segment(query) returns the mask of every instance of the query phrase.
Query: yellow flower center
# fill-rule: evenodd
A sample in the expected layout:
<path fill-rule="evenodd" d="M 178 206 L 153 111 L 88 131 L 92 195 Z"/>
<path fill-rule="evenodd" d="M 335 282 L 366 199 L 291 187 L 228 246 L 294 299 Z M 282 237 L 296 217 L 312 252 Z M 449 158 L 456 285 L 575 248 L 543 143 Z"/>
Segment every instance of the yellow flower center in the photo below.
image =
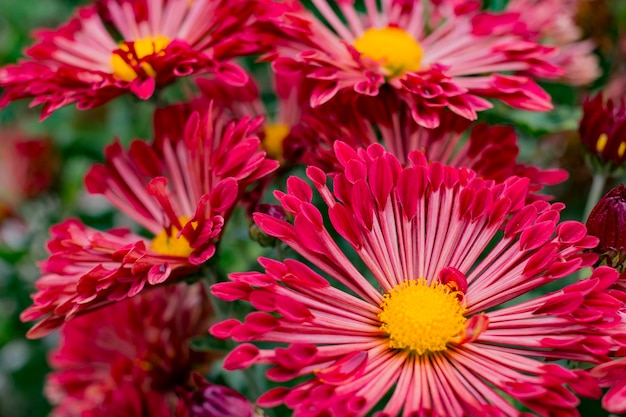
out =
<path fill-rule="evenodd" d="M 271 158 L 282 161 L 283 151 L 283 142 L 290 132 L 290 128 L 287 124 L 278 123 L 266 125 L 264 129 L 265 135 L 264 139 L 262 143 L 264 149 Z"/>
<path fill-rule="evenodd" d="M 177 237 L 179 230 L 177 227 L 172 225 L 169 231 L 166 229 L 162 231 L 152 240 L 151 249 L 155 252 L 165 255 L 174 256 L 187 257 L 192 253 L 194 249 L 190 247 L 188 240 L 183 236 Z M 183 216 L 178 219 L 183 226 L 190 220 L 184 216 Z"/>
<path fill-rule="evenodd" d="M 395 349 L 407 349 L 421 355 L 428 352 L 445 351 L 448 343 L 454 340 L 463 332 L 467 320 L 464 316 L 465 310 L 457 298 L 458 293 L 447 286 L 435 281 L 429 284 L 422 278 L 418 280 L 407 280 L 393 288 L 384 296 L 381 307 L 382 311 L 378 316 L 382 324 L 380 328 L 389 335 L 389 347 Z"/>
<path fill-rule="evenodd" d="M 125 81 L 130 82 L 136 79 L 138 75 L 134 68 L 139 64 L 150 77 L 155 77 L 156 73 L 150 64 L 138 61 L 150 55 L 159 53 L 164 54 L 163 50 L 169 45 L 170 41 L 167 37 L 161 36 L 157 36 L 138 40 L 133 42 L 134 54 L 126 43 L 121 43 L 118 48 L 126 55 L 126 59 L 116 53 L 112 54 L 111 59 L 111 64 L 113 69 L 113 73 L 116 77 Z"/>
<path fill-rule="evenodd" d="M 363 35 L 355 40 L 354 46 L 361 55 L 382 63 L 383 67 L 390 72 L 390 77 L 400 76 L 409 71 L 417 71 L 420 67 L 423 55 L 423 51 L 420 45 L 415 39 L 402 29 L 394 27 L 387 27 L 385 28 L 371 28 L 366 30 Z"/>

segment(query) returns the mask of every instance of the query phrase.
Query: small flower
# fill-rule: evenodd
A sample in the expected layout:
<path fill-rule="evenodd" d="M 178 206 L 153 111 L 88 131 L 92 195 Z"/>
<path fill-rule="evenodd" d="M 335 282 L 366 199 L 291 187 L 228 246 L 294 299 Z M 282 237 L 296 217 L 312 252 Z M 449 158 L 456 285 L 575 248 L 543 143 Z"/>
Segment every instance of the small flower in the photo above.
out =
<path fill-rule="evenodd" d="M 296 2 L 285 3 L 267 2 L 268 13 L 258 17 L 264 24 L 266 43 L 276 48 L 266 56 L 279 76 L 301 73 L 310 81 L 312 92 L 310 103 L 314 107 L 324 104 L 342 90 L 359 95 L 377 96 L 383 86 L 389 86 L 411 107 L 414 120 L 424 127 L 433 128 L 439 124 L 438 112 L 446 107 L 466 119 L 475 120 L 478 112 L 493 107 L 485 98 L 499 99 L 514 107 L 534 111 L 551 110 L 550 96 L 533 81 L 532 77 L 553 78 L 563 75 L 563 70 L 547 61 L 556 52 L 554 48 L 540 45 L 517 33 L 519 15 L 511 13 L 499 14 L 478 11 L 477 2 L 465 2 L 456 6 L 449 2 L 432 5 L 427 2 L 394 1 L 379 9 L 375 2 L 367 2 L 364 13 L 359 12 L 351 2 L 318 0 L 313 2 L 314 9 L 323 17 L 324 23 Z"/>
<path fill-rule="evenodd" d="M 578 395 L 599 398 L 601 391 L 586 369 L 567 369 L 556 360 L 604 363 L 611 348 L 611 330 L 621 324 L 620 302 L 606 290 L 617 280 L 617 271 L 606 267 L 597 268 L 590 278 L 541 296 L 531 292 L 545 284 L 558 285 L 560 279 L 594 263 L 596 255 L 584 252 L 598 244 L 578 221 L 558 222 L 563 205 L 537 201 L 525 204 L 529 180 L 512 177 L 500 184 L 478 178 L 473 171 L 431 163 L 418 150 L 411 153 L 406 168 L 378 144 L 356 151 L 337 142 L 334 149 L 343 168 L 333 179 L 333 191 L 327 186 L 327 176 L 318 168 L 308 167 L 307 174 L 328 209 L 329 227 L 313 202 L 313 189 L 298 177 L 289 178 L 286 192 L 275 193 L 283 208 L 295 218 L 292 224 L 258 212 L 254 218 L 265 232 L 282 240 L 307 261 L 258 259 L 264 271 L 231 274 L 231 282 L 214 284 L 210 292 L 224 300 L 247 300 L 257 309 L 242 321 L 233 318 L 214 325 L 210 331 L 214 336 L 242 342 L 224 360 L 225 369 L 242 369 L 254 364 L 271 365 L 266 374 L 270 380 L 281 382 L 297 379 L 297 386 L 273 388 L 258 399 L 259 406 L 287 405 L 295 416 L 363 416 L 374 410 L 381 416 L 418 415 L 438 417 L 518 416 L 522 414 L 507 398 L 513 398 L 538 416 L 577 416 Z"/>
<path fill-rule="evenodd" d="M 60 332 L 61 339 L 60 346 L 52 352 L 49 359 L 52 370 L 46 381 L 45 393 L 54 406 L 53 417 L 110 416 L 173 416 L 169 409 L 177 403 L 175 390 L 186 385 L 193 369 L 207 365 L 211 358 L 205 353 L 194 352 L 189 346 L 189 339 L 204 333 L 211 317 L 210 303 L 201 284 L 188 285 L 179 284 L 166 288 L 157 288 L 151 291 L 78 317 L 65 325 Z M 145 409 L 152 412 L 138 412 Z"/>
<path fill-rule="evenodd" d="M 193 378 L 196 388 L 192 391 L 186 391 L 181 394 L 176 417 L 262 417 L 265 415 L 260 411 L 246 398 L 240 393 L 228 387 L 209 383 L 197 374 L 193 374 Z"/>
<path fill-rule="evenodd" d="M 255 205 L 252 211 L 255 212 L 263 213 L 283 221 L 288 219 L 288 215 L 282 207 L 278 205 L 265 203 L 260 203 Z M 249 229 L 250 237 L 262 246 L 271 246 L 277 243 L 276 239 L 264 233 L 262 229 L 254 222 L 252 221 Z"/>
<path fill-rule="evenodd" d="M 0 132 L 0 221 L 14 214 L 17 207 L 25 201 L 37 197 L 52 187 L 59 165 L 59 161 L 52 143 L 48 138 L 38 137 L 30 137 L 15 128 L 2 128 Z"/>
<path fill-rule="evenodd" d="M 279 163 L 265 158 L 265 153 L 259 149 L 260 141 L 253 133 L 260 126 L 260 119 L 229 120 L 215 107 L 195 109 L 180 105 L 158 110 L 155 115 L 155 140 L 152 146 L 141 140 L 134 141 L 126 153 L 117 142 L 107 148 L 105 165 L 95 165 L 88 173 L 85 180 L 88 191 L 104 195 L 113 205 L 152 234 L 152 239 L 141 237 L 123 228 L 102 232 L 90 228 L 75 220 L 68 220 L 52 228 L 52 239 L 47 245 L 52 256 L 39 266 L 43 275 L 36 283 L 37 293 L 33 296 L 34 304 L 22 313 L 22 321 L 42 320 L 27 333 L 32 338 L 43 336 L 78 314 L 138 294 L 144 287 L 170 283 L 198 270 L 200 266 L 214 255 L 225 224 L 248 185 L 276 169 Z"/>
<path fill-rule="evenodd" d="M 603 196 L 592 210 L 587 220 L 586 224 L 589 234 L 595 236 L 599 239 L 599 245 L 593 250 L 600 255 L 598 262 L 599 265 L 607 265 L 617 269 L 621 272 L 626 271 L 626 187 L 622 184 L 610 190 L 604 197 Z"/>
<path fill-rule="evenodd" d="M 623 167 L 626 157 L 626 106 L 623 101 L 618 105 L 615 101 L 610 99 L 605 104 L 601 93 L 592 98 L 587 98 L 583 105 L 583 116 L 580 122 L 579 131 L 582 142 L 591 158 L 591 164 L 594 170 L 611 174 L 617 174 Z"/>
<path fill-rule="evenodd" d="M 21 98 L 33 98 L 33 104 L 43 104 L 42 117 L 46 117 L 62 106 L 76 102 L 79 109 L 93 108 L 129 91 L 143 100 L 151 97 L 157 87 L 170 83 L 178 77 L 209 71 L 233 84 L 244 84 L 247 78 L 246 73 L 235 64 L 228 62 L 230 58 L 254 52 L 254 45 L 246 40 L 246 27 L 254 9 L 249 2 L 242 0 L 102 0 L 100 4 L 80 8 L 71 20 L 56 30 L 40 30 L 34 34 L 39 40 L 25 52 L 28 58 L 17 64 L 0 68 L 0 86 L 6 90 L 0 101 L 0 107 Z"/>

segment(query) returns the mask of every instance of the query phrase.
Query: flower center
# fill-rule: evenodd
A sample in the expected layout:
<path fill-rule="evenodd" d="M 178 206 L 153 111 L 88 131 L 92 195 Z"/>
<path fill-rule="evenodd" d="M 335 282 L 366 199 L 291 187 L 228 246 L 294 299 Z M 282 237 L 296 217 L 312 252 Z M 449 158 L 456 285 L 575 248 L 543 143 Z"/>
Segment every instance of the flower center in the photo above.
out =
<path fill-rule="evenodd" d="M 289 133 L 291 128 L 287 124 L 278 123 L 266 125 L 264 129 L 265 135 L 264 139 L 262 143 L 263 147 L 269 156 L 277 160 L 282 161 L 283 151 L 283 142 Z"/>
<path fill-rule="evenodd" d="M 179 230 L 176 226 L 172 225 L 169 231 L 165 229 L 158 234 L 152 241 L 151 248 L 153 251 L 163 255 L 187 257 L 192 253 L 194 249 L 190 247 L 189 242 L 184 236 L 177 237 Z M 179 220 L 182 225 L 186 224 L 189 219 L 182 215 Z"/>
<path fill-rule="evenodd" d="M 408 71 L 415 71 L 419 70 L 423 55 L 423 51 L 420 45 L 415 39 L 402 29 L 394 27 L 387 27 L 385 28 L 371 28 L 366 30 L 363 35 L 355 40 L 354 46 L 363 56 L 382 63 L 383 67 L 390 72 L 390 77 L 399 76 Z"/>
<path fill-rule="evenodd" d="M 163 50 L 169 45 L 170 41 L 167 37 L 161 36 L 143 38 L 132 42 L 124 42 L 119 45 L 119 50 L 122 53 L 113 53 L 111 57 L 111 62 L 113 70 L 113 74 L 118 78 L 124 81 L 130 82 L 136 79 L 138 75 L 135 69 L 138 65 L 151 77 L 155 77 L 156 73 L 150 64 L 146 62 L 138 62 L 147 56 L 159 53 L 164 54 Z M 132 48 L 128 45 L 132 44 Z"/>
<path fill-rule="evenodd" d="M 382 324 L 380 328 L 389 335 L 389 347 L 395 349 L 407 349 L 421 355 L 427 352 L 445 351 L 448 343 L 456 339 L 464 330 L 467 319 L 463 316 L 465 309 L 459 301 L 458 292 L 453 290 L 448 286 L 435 281 L 429 284 L 422 278 L 418 280 L 407 280 L 393 288 L 384 296 L 381 307 L 382 311 L 378 316 Z"/>

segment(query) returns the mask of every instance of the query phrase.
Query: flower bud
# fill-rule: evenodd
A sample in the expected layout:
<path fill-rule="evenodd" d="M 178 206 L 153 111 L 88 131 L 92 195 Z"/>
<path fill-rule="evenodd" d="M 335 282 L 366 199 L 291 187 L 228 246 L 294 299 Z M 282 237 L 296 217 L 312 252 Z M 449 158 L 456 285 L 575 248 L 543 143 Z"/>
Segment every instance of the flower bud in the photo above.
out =
<path fill-rule="evenodd" d="M 596 205 L 591 212 L 587 220 L 586 226 L 589 234 L 598 237 L 600 240 L 598 246 L 593 250 L 600 255 L 598 265 L 607 265 L 615 268 L 622 272 L 626 269 L 626 187 L 622 184 L 608 192 Z"/>
<path fill-rule="evenodd" d="M 612 100 L 608 100 L 605 104 L 601 93 L 592 99 L 588 98 L 583 105 L 583 116 L 580 122 L 579 131 L 582 142 L 589 154 L 592 167 L 596 172 L 613 173 L 623 167 L 626 160 L 626 108 L 623 101 L 619 106 Z"/>
<path fill-rule="evenodd" d="M 255 407 L 247 398 L 237 391 L 228 387 L 222 385 L 212 384 L 203 379 L 199 374 L 193 374 L 193 381 L 196 386 L 195 390 L 189 392 L 179 393 L 179 402 L 176 415 L 182 417 L 262 417 L 265 415 Z"/>
<path fill-rule="evenodd" d="M 253 211 L 267 214 L 279 220 L 288 221 L 288 215 L 281 206 L 267 203 L 261 203 L 256 205 Z M 276 243 L 276 239 L 264 233 L 256 223 L 252 222 L 249 228 L 250 237 L 264 247 L 272 246 Z"/>

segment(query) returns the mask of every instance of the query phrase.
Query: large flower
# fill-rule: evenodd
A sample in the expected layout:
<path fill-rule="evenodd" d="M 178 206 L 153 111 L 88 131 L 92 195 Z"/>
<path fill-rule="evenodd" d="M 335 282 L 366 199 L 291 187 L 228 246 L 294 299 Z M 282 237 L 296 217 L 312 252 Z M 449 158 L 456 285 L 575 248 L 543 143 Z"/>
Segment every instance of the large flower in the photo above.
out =
<path fill-rule="evenodd" d="M 284 208 L 294 216 L 294 225 L 260 213 L 255 220 L 265 232 L 284 241 L 317 269 L 295 260 L 259 259 L 264 271 L 231 274 L 231 282 L 215 284 L 210 291 L 223 300 L 247 300 L 258 310 L 249 314 L 243 323 L 232 318 L 212 326 L 211 333 L 218 337 L 262 342 L 262 347 L 247 342 L 236 347 L 225 360 L 225 369 L 240 369 L 256 363 L 271 364 L 266 377 L 279 382 L 298 378 L 297 386 L 271 389 L 258 400 L 260 405 L 271 406 L 283 403 L 294 410 L 294 416 L 364 416 L 371 410 L 379 410 L 378 416 L 528 416 L 505 399 L 511 397 L 541 416 L 576 416 L 577 394 L 598 397 L 601 390 L 585 369 L 570 370 L 553 361 L 563 359 L 594 363 L 604 362 L 611 347 L 610 329 L 620 325 L 619 301 L 605 291 L 617 278 L 616 271 L 602 266 L 589 278 L 545 295 L 535 296 L 531 291 L 547 283 L 558 284 L 561 278 L 592 264 L 597 256 L 583 252 L 595 246 L 598 239 L 588 236 L 582 223 L 569 221 L 558 224 L 561 205 L 541 201 L 525 204 L 528 180 L 513 177 L 501 184 L 479 179 L 473 171 L 427 162 L 419 151 L 412 152 L 405 168 L 378 144 L 356 152 L 345 146 L 335 146 L 344 170 L 334 177 L 332 192 L 322 171 L 309 167 L 307 173 L 327 207 L 332 230 L 324 224 L 323 216 L 312 203 L 313 191 L 303 180 L 291 176 L 287 193 L 275 193 Z M 350 247 L 359 257 L 358 263 L 352 262 L 345 252 Z M 333 230 L 346 241 L 335 241 Z M 287 345 L 272 348 L 268 341 Z"/>
<path fill-rule="evenodd" d="M 241 84 L 246 81 L 247 74 L 236 65 L 228 62 L 230 58 L 253 52 L 255 48 L 246 35 L 245 27 L 254 9 L 247 0 L 103 0 L 100 5 L 93 5 L 79 9 L 71 20 L 57 30 L 41 30 L 36 33 L 37 43 L 26 51 L 28 58 L 17 64 L 0 68 L 0 86 L 6 90 L 0 101 L 0 107 L 20 98 L 34 98 L 33 104 L 44 104 L 41 117 L 46 117 L 61 106 L 76 102 L 79 110 L 95 107 L 129 91 L 143 99 L 150 98 L 156 87 L 172 82 L 175 78 L 203 71 L 211 71 L 232 83 Z"/>
<path fill-rule="evenodd" d="M 61 344 L 50 356 L 50 364 L 53 370 L 47 379 L 45 393 L 55 407 L 53 415 L 57 417 L 77 417 L 88 411 L 96 415 L 105 410 L 114 415 L 113 410 L 142 409 L 145 405 L 150 406 L 151 415 L 163 415 L 153 410 L 168 410 L 168 406 L 176 405 L 175 388 L 185 386 L 190 378 L 192 369 L 199 366 L 206 366 L 210 358 L 207 354 L 191 351 L 188 340 L 205 332 L 211 317 L 210 303 L 201 283 L 190 286 L 181 284 L 167 288 L 160 288 L 86 314 L 68 323 L 61 330 Z M 142 413 L 125 415 L 146 415 Z"/>
<path fill-rule="evenodd" d="M 518 108 L 541 111 L 551 109 L 550 97 L 530 77 L 554 78 L 562 75 L 563 71 L 547 61 L 555 52 L 554 48 L 540 45 L 527 39 L 524 31 L 520 31 L 519 15 L 514 13 L 500 14 L 478 12 L 476 1 L 464 1 L 455 6 L 452 2 L 406 1 L 389 1 L 380 11 L 373 1 L 365 2 L 366 14 L 358 13 L 352 2 L 316 0 L 312 3 L 329 27 L 294 2 L 283 4 L 268 1 L 269 12 L 261 18 L 268 42 L 276 44 L 275 51 L 266 56 L 279 74 L 302 73 L 315 84 L 311 101 L 313 107 L 324 104 L 342 90 L 360 94 L 376 96 L 383 85 L 388 84 L 411 106 L 414 119 L 426 128 L 439 125 L 438 111 L 446 107 L 463 117 L 474 120 L 477 112 L 492 107 L 485 98 L 494 98 Z"/>
<path fill-rule="evenodd" d="M 248 118 L 231 121 L 213 107 L 189 114 L 189 106 L 179 105 L 160 110 L 155 115 L 156 140 L 152 146 L 141 140 L 134 141 L 126 153 L 117 142 L 107 147 L 107 164 L 93 166 L 85 180 L 89 192 L 102 194 L 118 209 L 137 222 L 154 236 L 151 240 L 122 229 L 101 232 L 88 227 L 76 220 L 68 220 L 52 228 L 52 238 L 48 245 L 51 256 L 41 264 L 42 277 L 35 283 L 38 291 L 33 297 L 35 304 L 21 314 L 24 321 L 43 319 L 29 331 L 29 337 L 41 337 L 78 313 L 135 295 L 147 285 L 171 283 L 197 269 L 214 254 L 225 223 L 248 184 L 276 169 L 278 162 L 264 158 L 266 154 L 259 149 L 259 140 L 253 133 L 262 121 Z"/>
<path fill-rule="evenodd" d="M 479 124 L 472 126 L 471 122 L 451 112 L 441 112 L 440 125 L 433 129 L 424 128 L 412 120 L 410 107 L 385 89 L 377 98 L 363 97 L 349 99 L 343 94 L 332 102 L 305 115 L 301 123 L 295 128 L 289 145 L 300 149 L 290 151 L 301 155 L 304 163 L 316 166 L 330 174 L 342 169 L 333 150 L 334 142 L 341 141 L 355 148 L 364 148 L 379 141 L 405 166 L 408 162 L 408 154 L 414 150 L 421 150 L 430 161 L 437 161 L 451 166 L 471 168 L 483 178 L 503 182 L 513 175 L 530 178 L 530 199 L 548 198 L 538 193 L 544 186 L 560 183 L 567 178 L 567 172 L 559 169 L 545 170 L 518 162 L 519 151 L 517 135 L 512 127 L 506 126 Z"/>

